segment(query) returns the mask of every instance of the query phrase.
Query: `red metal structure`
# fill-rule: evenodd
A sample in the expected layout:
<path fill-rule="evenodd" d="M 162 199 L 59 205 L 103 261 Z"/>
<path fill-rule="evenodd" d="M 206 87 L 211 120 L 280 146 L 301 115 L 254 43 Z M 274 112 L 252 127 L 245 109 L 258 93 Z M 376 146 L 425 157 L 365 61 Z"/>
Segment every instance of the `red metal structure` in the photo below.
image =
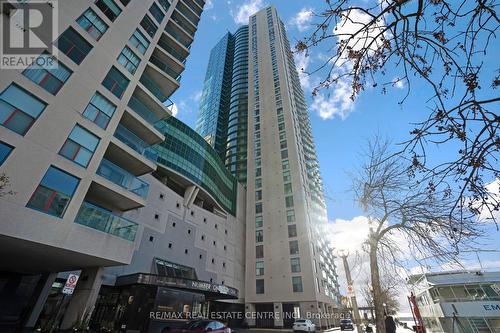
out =
<path fill-rule="evenodd" d="M 408 299 L 410 304 L 410 308 L 412 312 L 413 318 L 415 322 L 414 331 L 417 333 L 425 333 L 425 329 L 420 312 L 417 305 L 415 296 L 414 295 L 412 291 L 409 297 L 408 295 Z"/>

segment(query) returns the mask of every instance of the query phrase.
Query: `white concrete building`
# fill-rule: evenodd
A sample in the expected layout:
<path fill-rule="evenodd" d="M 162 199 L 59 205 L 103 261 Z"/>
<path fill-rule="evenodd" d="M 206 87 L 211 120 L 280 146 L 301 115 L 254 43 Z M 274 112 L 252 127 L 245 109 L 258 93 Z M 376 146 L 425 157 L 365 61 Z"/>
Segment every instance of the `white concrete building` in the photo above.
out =
<path fill-rule="evenodd" d="M 411 277 L 409 282 L 412 287 L 427 332 L 438 333 L 500 333 L 500 272 L 464 271 L 452 271 L 450 272 L 430 273 L 415 275 Z"/>

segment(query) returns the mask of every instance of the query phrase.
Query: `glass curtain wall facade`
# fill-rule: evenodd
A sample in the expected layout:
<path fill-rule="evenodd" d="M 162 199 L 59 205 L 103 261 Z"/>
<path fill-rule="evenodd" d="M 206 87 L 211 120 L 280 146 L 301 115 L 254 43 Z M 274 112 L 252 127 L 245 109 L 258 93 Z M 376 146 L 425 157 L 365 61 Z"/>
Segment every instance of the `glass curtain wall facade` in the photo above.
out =
<path fill-rule="evenodd" d="M 233 34 L 229 33 L 224 36 L 211 51 L 200 106 L 200 110 L 196 126 L 197 132 L 216 150 L 228 169 L 240 183 L 246 184 L 247 158 L 247 122 L 248 100 L 248 26 L 242 26 Z"/>

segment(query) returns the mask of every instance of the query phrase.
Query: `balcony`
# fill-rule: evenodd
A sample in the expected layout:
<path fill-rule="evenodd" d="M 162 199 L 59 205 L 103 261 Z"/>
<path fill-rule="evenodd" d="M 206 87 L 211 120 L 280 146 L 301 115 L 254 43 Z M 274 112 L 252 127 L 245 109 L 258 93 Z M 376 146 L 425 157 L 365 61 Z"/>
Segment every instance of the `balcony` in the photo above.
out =
<path fill-rule="evenodd" d="M 120 121 L 120 126 L 131 132 L 136 137 L 144 142 L 148 146 L 156 144 L 161 142 L 165 139 L 164 135 L 155 128 L 152 125 L 136 112 L 130 109 L 131 108 L 126 108 Z M 121 141 L 121 137 L 115 136 Z M 128 142 L 123 142 L 126 144 Z"/>
<path fill-rule="evenodd" d="M 193 10 L 189 9 L 184 3 L 180 2 L 178 2 L 176 6 L 176 9 L 185 17 L 196 27 L 199 21 L 199 16 L 194 13 Z"/>
<path fill-rule="evenodd" d="M 106 210 L 84 201 L 76 217 L 75 222 L 82 225 L 116 236 L 129 241 L 134 241 L 137 234 L 138 224 L 134 222 L 114 214 Z"/>
<path fill-rule="evenodd" d="M 205 1 L 203 0 L 193 0 L 200 6 L 198 7 L 203 8 L 205 3 Z"/>
<path fill-rule="evenodd" d="M 149 184 L 138 178 L 133 175 L 132 174 L 106 159 L 103 159 L 99 167 L 96 172 L 97 174 L 132 193 L 136 194 L 144 199 L 146 198 L 149 190 Z"/>
<path fill-rule="evenodd" d="M 171 21 L 175 22 L 178 26 L 184 30 L 183 32 L 191 39 L 193 39 L 193 37 L 197 29 L 196 26 L 194 26 L 183 16 L 176 11 L 174 11 L 171 17 Z"/>
<path fill-rule="evenodd" d="M 169 44 L 173 43 L 175 42 L 169 42 L 165 41 L 163 37 L 159 39 L 158 44 L 162 50 L 163 50 L 174 58 L 180 63 L 185 66 L 187 56 L 188 56 L 189 52 L 186 51 L 182 48 L 181 50 L 177 50 Z"/>
<path fill-rule="evenodd" d="M 166 74 L 177 81 L 178 82 L 180 82 L 181 78 L 181 77 L 180 73 L 174 70 L 172 66 L 167 64 L 165 60 L 161 59 L 158 56 L 152 55 L 150 59 L 151 64 L 152 63 Z"/>
<path fill-rule="evenodd" d="M 148 64 L 139 81 L 157 100 L 161 102 L 161 104 L 167 102 L 169 97 L 178 89 L 180 85 L 178 81 L 168 75 L 156 66 L 152 66 Z"/>
<path fill-rule="evenodd" d="M 159 120 L 169 117 L 172 113 L 172 109 L 173 103 L 169 99 L 162 104 L 152 95 L 147 88 L 138 85 L 133 95 L 129 101 L 128 107 L 150 124 L 154 126 Z"/>
<path fill-rule="evenodd" d="M 183 0 L 183 1 L 189 8 L 190 9 L 199 17 L 201 16 L 202 12 L 202 10 L 203 6 L 201 6 L 194 1 L 192 0 Z"/>
<path fill-rule="evenodd" d="M 121 124 L 119 124 L 114 134 L 114 136 L 131 148 L 137 152 L 143 154 L 145 149 L 149 146 L 145 141 L 140 138 L 131 131 Z"/>
<path fill-rule="evenodd" d="M 192 41 L 187 38 L 183 37 L 179 28 L 177 32 L 175 27 L 170 23 L 165 27 L 165 32 L 166 32 L 171 36 L 187 51 L 191 48 L 190 47 Z"/>

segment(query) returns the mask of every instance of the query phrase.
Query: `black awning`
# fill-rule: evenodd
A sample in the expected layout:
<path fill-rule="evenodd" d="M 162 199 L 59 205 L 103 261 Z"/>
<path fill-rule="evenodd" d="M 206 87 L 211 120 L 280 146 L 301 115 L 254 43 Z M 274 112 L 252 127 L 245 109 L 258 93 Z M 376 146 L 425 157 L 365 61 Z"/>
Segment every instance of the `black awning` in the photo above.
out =
<path fill-rule="evenodd" d="M 134 273 L 136 274 L 125 275 L 117 277 L 115 285 L 118 286 L 122 286 L 134 284 L 140 284 L 160 286 L 189 290 L 203 293 L 209 299 L 238 299 L 238 289 L 219 284 L 216 284 L 204 281 L 194 280 L 183 278 L 171 277 L 145 273 Z"/>

